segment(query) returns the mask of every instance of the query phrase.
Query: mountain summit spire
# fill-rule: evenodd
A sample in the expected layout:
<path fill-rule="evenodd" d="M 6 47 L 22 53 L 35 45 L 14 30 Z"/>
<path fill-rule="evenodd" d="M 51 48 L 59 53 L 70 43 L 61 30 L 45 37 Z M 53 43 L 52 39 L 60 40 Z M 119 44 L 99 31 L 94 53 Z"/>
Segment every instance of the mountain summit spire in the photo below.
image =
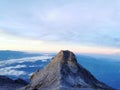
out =
<path fill-rule="evenodd" d="M 79 64 L 78 65 L 77 60 L 75 56 L 71 51 L 66 50 L 62 50 L 54 57 L 53 57 L 51 61 L 44 69 L 36 71 L 31 77 L 30 84 L 25 87 L 19 90 L 114 90 L 114 89 L 97 80 L 93 75 Z"/>
<path fill-rule="evenodd" d="M 76 63 L 77 63 L 76 57 L 75 57 L 74 53 L 70 52 L 72 51 L 66 50 L 61 50 L 53 59 L 53 60 L 57 60 L 58 62 L 65 63 L 69 61 Z"/>
<path fill-rule="evenodd" d="M 67 50 L 62 50 L 57 54 L 56 58 L 60 58 L 62 60 L 76 60 L 75 56 L 71 51 Z"/>

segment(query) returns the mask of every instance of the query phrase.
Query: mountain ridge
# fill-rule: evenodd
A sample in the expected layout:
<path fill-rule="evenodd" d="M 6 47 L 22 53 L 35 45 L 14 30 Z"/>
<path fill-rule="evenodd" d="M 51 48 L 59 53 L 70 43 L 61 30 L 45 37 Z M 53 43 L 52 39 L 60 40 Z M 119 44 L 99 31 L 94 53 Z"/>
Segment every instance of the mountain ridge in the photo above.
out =
<path fill-rule="evenodd" d="M 19 78 L 15 80 L 13 80 L 5 76 L 1 76 L 0 74 L 0 90 L 15 90 L 24 86 L 28 84 L 27 82 Z"/>
<path fill-rule="evenodd" d="M 71 51 L 67 50 L 62 50 L 54 57 L 53 57 L 51 61 L 44 69 L 40 70 L 39 70 L 32 75 L 30 80 L 30 84 L 25 87 L 24 87 L 19 90 L 67 90 L 75 90 L 79 89 L 84 90 L 90 89 L 88 90 L 116 90 L 112 88 L 99 81 L 88 71 L 79 64 L 78 65 L 77 60 L 75 56 Z"/>

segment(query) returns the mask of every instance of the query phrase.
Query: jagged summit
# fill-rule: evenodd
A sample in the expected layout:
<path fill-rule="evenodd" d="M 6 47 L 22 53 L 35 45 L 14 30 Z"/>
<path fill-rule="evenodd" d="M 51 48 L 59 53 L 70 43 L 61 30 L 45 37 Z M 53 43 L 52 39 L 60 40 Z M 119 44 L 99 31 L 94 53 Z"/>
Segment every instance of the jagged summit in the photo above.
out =
<path fill-rule="evenodd" d="M 60 64 L 65 63 L 66 63 L 70 61 L 70 62 L 77 63 L 76 57 L 75 57 L 74 53 L 68 50 L 61 50 L 56 56 L 52 58 L 52 62 L 56 61 L 62 63 Z"/>
<path fill-rule="evenodd" d="M 75 56 L 71 51 L 65 50 L 61 50 L 56 56 L 52 58 L 51 62 L 43 69 L 36 72 L 31 76 L 30 84 L 25 87 L 19 90 L 115 90 L 110 87 L 99 81 L 88 71 L 79 64 L 78 65 L 77 60 Z"/>
<path fill-rule="evenodd" d="M 72 51 L 66 50 L 61 50 L 57 55 L 55 58 L 58 60 L 61 60 L 65 61 L 70 60 L 75 60 L 76 62 L 76 59 L 74 53 L 70 52 Z"/>

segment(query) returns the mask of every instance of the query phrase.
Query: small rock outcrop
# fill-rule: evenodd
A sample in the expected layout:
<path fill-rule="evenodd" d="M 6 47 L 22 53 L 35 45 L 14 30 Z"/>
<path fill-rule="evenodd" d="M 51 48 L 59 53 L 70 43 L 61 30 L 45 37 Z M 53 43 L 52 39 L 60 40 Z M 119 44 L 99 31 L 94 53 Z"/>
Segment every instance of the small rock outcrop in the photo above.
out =
<path fill-rule="evenodd" d="M 17 79 L 13 81 L 16 83 L 26 85 L 28 84 L 26 81 L 20 78 Z"/>
<path fill-rule="evenodd" d="M 28 84 L 27 83 L 26 81 L 25 83 L 25 81 L 21 79 L 15 80 L 13 80 L 5 76 L 0 76 L 0 90 L 15 90 L 19 88 L 23 87 Z"/>
<path fill-rule="evenodd" d="M 116 90 L 99 81 L 88 71 L 79 64 L 78 65 L 77 60 L 74 54 L 70 51 L 66 50 L 65 51 L 61 50 L 56 56 L 52 58 L 51 62 L 43 69 L 42 70 L 38 70 L 32 75 L 30 80 L 30 84 L 25 87 L 24 87 L 18 90 Z"/>

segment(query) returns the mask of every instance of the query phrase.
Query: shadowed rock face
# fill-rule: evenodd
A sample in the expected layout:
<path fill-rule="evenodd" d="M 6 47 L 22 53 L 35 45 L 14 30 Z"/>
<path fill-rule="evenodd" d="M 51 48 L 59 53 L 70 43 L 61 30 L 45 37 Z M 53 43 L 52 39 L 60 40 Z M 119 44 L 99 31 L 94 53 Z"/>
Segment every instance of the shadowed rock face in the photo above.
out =
<path fill-rule="evenodd" d="M 39 70 L 32 75 L 31 78 L 30 84 L 25 87 L 24 87 L 19 90 L 114 90 L 114 89 L 97 80 L 92 74 L 80 65 L 77 62 L 75 55 L 71 52 L 67 50 L 63 51 L 63 50 L 59 52 L 57 56 L 53 57 L 51 61 L 44 69 L 40 70 Z"/>
<path fill-rule="evenodd" d="M 0 76 L 0 90 L 15 90 L 24 86 L 27 85 L 27 81 L 26 83 L 25 81 L 21 79 L 13 80 L 5 76 Z"/>

